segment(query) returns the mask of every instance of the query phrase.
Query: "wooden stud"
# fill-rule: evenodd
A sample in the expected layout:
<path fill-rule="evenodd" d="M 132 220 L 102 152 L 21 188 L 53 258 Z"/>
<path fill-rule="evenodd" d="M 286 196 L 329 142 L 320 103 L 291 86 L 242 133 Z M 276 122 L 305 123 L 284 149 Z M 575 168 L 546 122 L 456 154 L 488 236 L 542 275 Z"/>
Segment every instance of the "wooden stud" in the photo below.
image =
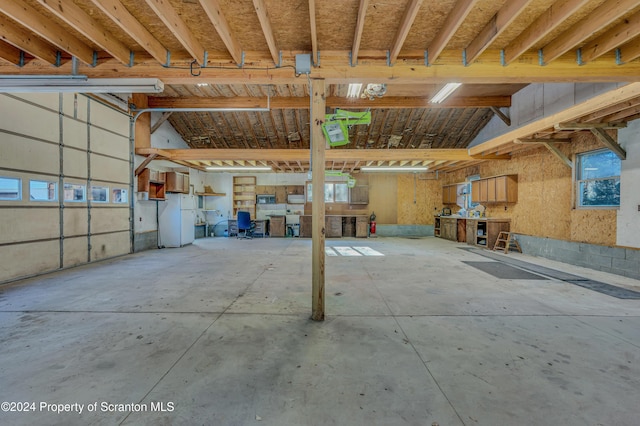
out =
<path fill-rule="evenodd" d="M 57 48 L 74 56 L 83 62 L 90 65 L 93 63 L 93 50 L 87 45 L 71 35 L 60 26 L 56 24 L 50 19 L 45 17 L 39 13 L 33 8 L 24 2 L 19 2 L 6 1 L 0 3 L 0 11 L 41 37 L 57 47 Z"/>
<path fill-rule="evenodd" d="M 466 50 L 466 58 L 467 64 L 471 64 L 474 60 L 478 58 L 483 51 L 517 18 L 529 4 L 533 0 L 510 0 L 496 13 L 490 21 L 480 33 L 468 46 Z"/>
<path fill-rule="evenodd" d="M 311 95 L 312 99 L 311 120 L 312 179 L 312 195 L 313 199 L 312 206 L 312 312 L 311 319 L 315 321 L 323 321 L 325 316 L 325 204 L 324 200 L 325 158 L 325 143 L 322 128 L 325 118 L 325 81 L 320 79 L 311 79 Z"/>
<path fill-rule="evenodd" d="M 170 111 L 168 112 L 163 113 L 159 120 L 151 127 L 151 134 L 153 134 L 169 117 L 174 113 Z"/>
<path fill-rule="evenodd" d="M 167 60 L 167 50 L 118 0 L 91 0 L 93 4 L 109 17 L 121 30 L 132 38 L 160 64 L 166 64 Z"/>
<path fill-rule="evenodd" d="M 400 26 L 397 32 L 392 46 L 390 50 L 389 59 L 389 64 L 394 64 L 396 61 L 408 34 L 422 4 L 423 0 L 410 0 L 410 2 L 407 6 Z"/>
<path fill-rule="evenodd" d="M 433 64 L 438 58 L 450 40 L 464 21 L 477 2 L 479 0 L 458 0 L 444 22 L 443 26 L 439 31 L 427 49 L 429 63 Z"/>
<path fill-rule="evenodd" d="M 222 40 L 234 61 L 239 65 L 243 64 L 242 50 L 238 42 L 234 36 L 222 11 L 220 5 L 219 0 L 200 0 L 200 4 Z M 204 54 L 204 49 L 201 50 Z M 205 63 L 203 61 L 199 63 Z"/>
<path fill-rule="evenodd" d="M 15 47 L 10 44 L 0 40 L 0 58 L 5 60 L 15 65 L 21 66 L 21 50 Z"/>
<path fill-rule="evenodd" d="M 317 67 L 318 65 L 318 47 L 317 34 L 316 19 L 315 0 L 309 0 L 308 3 L 309 7 L 310 29 L 311 34 L 312 56 L 312 64 Z"/>
<path fill-rule="evenodd" d="M 570 139 L 563 139 L 543 138 L 521 138 L 513 140 L 513 143 L 518 144 L 536 144 L 557 143 L 570 143 L 573 141 Z"/>
<path fill-rule="evenodd" d="M 607 26 L 638 6 L 637 0 L 607 0 L 597 8 L 590 13 L 587 18 L 571 26 L 571 28 L 543 47 L 543 57 L 545 64 L 553 61 L 582 42 L 600 29 Z"/>
<path fill-rule="evenodd" d="M 128 66 L 131 60 L 130 51 L 123 43 L 119 42 L 116 38 L 94 19 L 78 6 L 71 0 L 37 0 L 49 11 L 72 27 L 78 31 L 84 36 L 102 48 L 122 64 Z"/>

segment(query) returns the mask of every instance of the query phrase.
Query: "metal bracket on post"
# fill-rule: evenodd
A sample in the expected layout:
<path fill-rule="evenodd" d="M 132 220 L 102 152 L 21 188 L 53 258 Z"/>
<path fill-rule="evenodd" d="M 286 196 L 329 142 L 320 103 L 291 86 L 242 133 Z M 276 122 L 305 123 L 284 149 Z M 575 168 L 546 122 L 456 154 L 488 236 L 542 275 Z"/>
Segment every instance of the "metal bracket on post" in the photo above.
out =
<path fill-rule="evenodd" d="M 98 58 L 98 56 L 97 51 L 93 51 L 93 59 L 92 66 L 95 67 L 97 66 Z"/>
<path fill-rule="evenodd" d="M 506 66 L 505 58 L 505 54 L 504 49 L 501 49 L 500 52 L 500 60 L 501 64 L 503 67 Z"/>
<path fill-rule="evenodd" d="M 353 51 L 350 51 L 349 54 L 349 62 L 351 67 L 355 67 L 357 64 L 357 60 L 355 64 L 353 61 Z"/>
<path fill-rule="evenodd" d="M 78 73 L 78 62 L 76 57 L 74 55 L 72 58 L 72 75 L 77 75 Z"/>
<path fill-rule="evenodd" d="M 244 67 L 245 57 L 245 51 L 242 51 L 241 58 L 241 62 L 238 66 L 238 68 L 242 68 Z"/>
<path fill-rule="evenodd" d="M 584 64 L 584 62 L 582 60 L 582 55 L 581 48 L 578 48 L 576 52 L 576 61 L 579 66 L 585 65 Z"/>
<path fill-rule="evenodd" d="M 623 64 L 621 52 L 620 48 L 616 48 L 615 51 L 616 64 L 618 65 L 622 65 Z"/>
<path fill-rule="evenodd" d="M 56 59 L 55 66 L 58 67 L 61 65 L 61 53 L 62 52 L 58 51 L 56 53 Z M 21 54 L 22 54 L 22 50 L 21 49 Z M 22 55 L 21 56 L 22 59 Z"/>
<path fill-rule="evenodd" d="M 205 49 L 203 59 L 203 65 L 202 63 L 201 68 L 206 68 L 208 60 L 208 53 Z"/>
<path fill-rule="evenodd" d="M 424 62 L 425 66 L 430 67 L 429 60 L 428 50 L 425 50 L 424 53 Z"/>
<path fill-rule="evenodd" d="M 166 53 L 166 62 L 165 66 L 168 67 L 170 66 L 170 60 L 171 54 L 169 50 L 167 50 Z"/>
<path fill-rule="evenodd" d="M 462 54 L 462 62 L 464 67 L 468 66 L 467 60 L 466 49 L 463 49 Z"/>
<path fill-rule="evenodd" d="M 283 57 L 282 50 L 280 50 L 278 54 L 278 64 L 276 64 L 276 68 L 278 68 L 282 67 L 282 63 Z"/>
<path fill-rule="evenodd" d="M 543 49 L 539 49 L 538 52 L 539 65 L 541 66 L 545 66 L 543 54 Z"/>
<path fill-rule="evenodd" d="M 392 66 L 390 59 L 390 52 L 388 49 L 386 52 L 386 58 L 387 66 L 390 67 Z"/>
<path fill-rule="evenodd" d="M 134 63 L 134 52 L 132 51 L 130 51 L 130 61 L 128 66 L 131 67 L 133 67 Z"/>

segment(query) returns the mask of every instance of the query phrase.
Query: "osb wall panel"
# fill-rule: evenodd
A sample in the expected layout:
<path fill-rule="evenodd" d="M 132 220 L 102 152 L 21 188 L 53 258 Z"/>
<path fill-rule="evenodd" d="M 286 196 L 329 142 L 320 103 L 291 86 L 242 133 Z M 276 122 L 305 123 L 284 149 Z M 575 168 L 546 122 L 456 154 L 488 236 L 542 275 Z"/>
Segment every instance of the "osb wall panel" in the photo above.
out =
<path fill-rule="evenodd" d="M 615 245 L 616 225 L 616 209 L 574 209 L 574 190 L 572 170 L 542 146 L 517 153 L 508 161 L 489 161 L 474 167 L 461 170 L 441 176 L 440 186 L 452 183 L 464 182 L 469 175 L 480 174 L 481 178 L 505 174 L 518 174 L 518 202 L 513 204 L 488 204 L 486 213 L 488 217 L 510 218 L 512 231 L 528 235 L 595 244 Z M 557 144 L 558 148 L 574 161 L 574 154 L 603 148 L 601 144 L 589 133 L 583 133 L 574 137 L 571 144 Z"/>
<path fill-rule="evenodd" d="M 393 175 L 382 174 L 378 175 L 371 174 L 368 178 L 369 184 L 369 200 L 368 211 L 376 213 L 376 222 L 379 224 L 397 224 L 397 207 L 399 198 L 397 192 L 397 177 Z"/>
<path fill-rule="evenodd" d="M 397 176 L 397 194 L 398 198 L 397 223 L 403 225 L 426 224 L 434 224 L 434 214 L 442 209 L 442 201 L 441 182 L 433 178 L 420 174 L 405 174 Z"/>

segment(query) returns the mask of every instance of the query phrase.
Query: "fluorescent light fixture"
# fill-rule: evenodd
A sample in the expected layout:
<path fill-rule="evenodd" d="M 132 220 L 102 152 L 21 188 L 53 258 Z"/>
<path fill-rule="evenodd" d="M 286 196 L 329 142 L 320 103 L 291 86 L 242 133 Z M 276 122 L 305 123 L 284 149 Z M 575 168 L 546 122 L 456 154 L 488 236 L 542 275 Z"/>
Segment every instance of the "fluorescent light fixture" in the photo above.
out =
<path fill-rule="evenodd" d="M 463 84 L 461 83 L 447 83 L 443 88 L 438 91 L 434 97 L 429 101 L 432 103 L 440 103 L 444 101 L 448 97 L 458 88 Z"/>
<path fill-rule="evenodd" d="M 362 83 L 350 83 L 348 87 L 347 97 L 350 98 L 358 98 L 362 87 Z"/>
<path fill-rule="evenodd" d="M 369 167 L 365 166 L 360 168 L 361 172 L 416 172 L 424 172 L 428 170 L 428 167 L 424 166 L 402 167 L 403 166 L 393 167 Z"/>
<path fill-rule="evenodd" d="M 206 170 L 213 171 L 245 171 L 249 172 L 254 171 L 252 172 L 265 171 L 273 171 L 272 167 L 264 166 L 265 167 L 259 166 L 213 166 L 209 167 L 206 167 Z"/>
<path fill-rule="evenodd" d="M 61 92 L 84 93 L 161 93 L 164 89 L 164 85 L 162 81 L 156 78 L 89 78 L 85 76 L 78 75 L 68 76 L 0 76 L 0 93 L 28 93 L 43 92 L 52 93 Z"/>

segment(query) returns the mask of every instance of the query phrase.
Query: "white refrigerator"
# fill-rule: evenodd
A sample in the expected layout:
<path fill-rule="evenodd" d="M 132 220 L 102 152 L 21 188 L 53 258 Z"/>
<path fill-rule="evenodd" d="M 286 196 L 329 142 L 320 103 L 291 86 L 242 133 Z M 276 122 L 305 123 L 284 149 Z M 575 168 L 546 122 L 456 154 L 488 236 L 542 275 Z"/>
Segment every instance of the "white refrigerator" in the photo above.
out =
<path fill-rule="evenodd" d="M 186 194 L 171 193 L 166 195 L 166 202 L 159 202 L 159 231 L 160 239 L 159 243 L 160 247 L 180 247 L 192 243 L 195 238 L 195 196 Z"/>

